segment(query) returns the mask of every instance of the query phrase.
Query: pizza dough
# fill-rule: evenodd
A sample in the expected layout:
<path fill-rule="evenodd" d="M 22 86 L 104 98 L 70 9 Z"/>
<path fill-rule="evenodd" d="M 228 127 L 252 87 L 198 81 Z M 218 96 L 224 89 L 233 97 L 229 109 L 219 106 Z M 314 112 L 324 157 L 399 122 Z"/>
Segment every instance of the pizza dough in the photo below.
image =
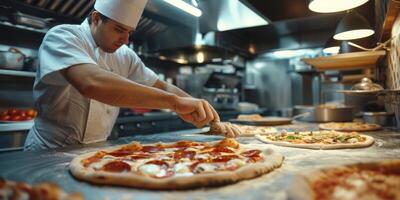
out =
<path fill-rule="evenodd" d="M 348 165 L 309 171 L 296 176 L 288 193 L 289 199 L 296 200 L 311 200 L 315 199 L 338 200 L 346 200 L 351 199 L 364 200 L 377 199 L 375 200 L 386 199 L 400 199 L 400 160 L 387 160 L 383 161 L 352 164 Z"/>
<path fill-rule="evenodd" d="M 263 120 L 263 116 L 262 116 L 258 114 L 241 114 L 237 116 L 237 119 L 240 120 L 245 120 L 252 121 Z"/>
<path fill-rule="evenodd" d="M 280 146 L 292 147 L 312 149 L 334 149 L 355 148 L 369 147 L 375 141 L 372 137 L 365 135 L 358 134 L 357 132 L 353 132 L 349 133 L 333 131 L 304 131 L 302 132 L 287 132 L 279 133 L 272 135 L 256 135 L 257 139 L 263 142 Z"/>
<path fill-rule="evenodd" d="M 249 146 L 239 144 L 233 138 L 225 138 L 223 141 L 208 143 L 203 142 L 181 141 L 174 143 L 162 143 L 142 145 L 136 142 L 104 149 L 96 152 L 85 153 L 73 159 L 70 164 L 70 170 L 73 176 L 79 179 L 93 183 L 111 185 L 118 185 L 149 189 L 184 189 L 208 186 L 223 185 L 236 182 L 241 180 L 254 178 L 261 175 L 269 172 L 276 168 L 281 166 L 283 159 L 282 155 L 270 149 L 254 149 Z"/>
<path fill-rule="evenodd" d="M 369 124 L 358 122 L 330 122 L 332 123 L 328 123 L 320 124 L 319 127 L 320 129 L 327 130 L 346 131 L 371 131 L 380 130 L 382 127 L 380 125 L 376 124 Z"/>
<path fill-rule="evenodd" d="M 259 126 L 241 125 L 237 125 L 237 127 L 241 130 L 241 134 L 238 136 L 253 136 L 258 135 L 273 134 L 277 132 L 277 129 L 273 127 L 265 126 Z"/>

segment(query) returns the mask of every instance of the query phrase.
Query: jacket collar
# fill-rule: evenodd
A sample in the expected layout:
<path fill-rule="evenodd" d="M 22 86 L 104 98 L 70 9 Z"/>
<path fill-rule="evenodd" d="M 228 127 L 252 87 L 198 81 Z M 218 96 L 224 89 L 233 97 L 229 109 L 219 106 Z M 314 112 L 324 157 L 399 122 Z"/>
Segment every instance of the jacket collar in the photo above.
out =
<path fill-rule="evenodd" d="M 85 19 L 81 24 L 82 28 L 83 26 L 84 33 L 88 39 L 90 43 L 91 44 L 93 49 L 97 49 L 98 47 L 94 39 L 90 29 L 90 26 L 87 19 Z"/>

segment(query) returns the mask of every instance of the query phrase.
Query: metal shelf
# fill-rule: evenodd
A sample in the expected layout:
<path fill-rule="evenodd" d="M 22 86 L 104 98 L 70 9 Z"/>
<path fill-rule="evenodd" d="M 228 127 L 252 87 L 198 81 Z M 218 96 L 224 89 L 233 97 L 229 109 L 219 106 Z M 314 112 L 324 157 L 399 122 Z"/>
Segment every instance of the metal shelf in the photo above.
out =
<path fill-rule="evenodd" d="M 381 57 L 386 55 L 386 51 L 381 50 L 379 51 L 370 51 L 360 52 L 346 53 L 330 56 L 321 57 L 313 58 L 304 58 L 303 61 L 308 64 L 313 66 L 317 71 L 333 70 L 337 70 L 341 71 L 343 70 L 364 69 L 373 68 L 376 66 L 377 60 Z"/>
<path fill-rule="evenodd" d="M 47 29 L 39 29 L 35 28 L 22 25 L 16 25 L 9 22 L 0 21 L 0 26 L 2 26 L 16 29 L 30 31 L 38 33 L 43 34 L 44 37 L 45 33 L 49 30 Z"/>
<path fill-rule="evenodd" d="M 23 77 L 29 77 L 34 78 L 36 76 L 36 72 L 19 71 L 15 70 L 0 69 L 0 75 L 16 76 Z"/>
<path fill-rule="evenodd" d="M 0 123 L 0 132 L 20 131 L 22 131 L 29 130 L 33 125 L 33 119 L 32 121 L 24 122 L 14 122 L 4 123 Z"/>

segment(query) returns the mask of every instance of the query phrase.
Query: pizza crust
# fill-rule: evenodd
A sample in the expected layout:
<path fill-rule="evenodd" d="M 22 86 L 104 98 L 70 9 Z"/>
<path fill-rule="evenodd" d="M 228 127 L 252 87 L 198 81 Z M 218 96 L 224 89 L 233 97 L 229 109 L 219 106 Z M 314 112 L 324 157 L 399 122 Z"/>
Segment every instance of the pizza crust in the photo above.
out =
<path fill-rule="evenodd" d="M 351 122 L 341 122 L 343 123 L 337 122 L 330 122 L 332 123 L 327 123 L 321 124 L 320 123 L 319 128 L 325 130 L 346 131 L 371 131 L 380 130 L 382 127 L 380 125 L 376 124 L 367 124 Z"/>
<path fill-rule="evenodd" d="M 280 154 L 270 149 L 263 149 L 262 151 L 265 159 L 264 161 L 243 166 L 237 170 L 231 171 L 226 171 L 211 173 L 197 174 L 189 176 L 175 176 L 164 178 L 155 178 L 129 173 L 114 173 L 102 171 L 95 171 L 84 167 L 81 162 L 82 160 L 90 157 L 96 154 L 96 152 L 87 153 L 76 157 L 70 162 L 70 170 L 73 176 L 79 179 L 98 184 L 127 186 L 139 188 L 150 189 L 165 190 L 174 189 L 172 190 L 187 189 L 208 186 L 224 185 L 242 180 L 254 178 L 261 175 L 269 172 L 276 168 L 280 167 L 283 161 L 284 157 Z M 118 149 L 125 145 L 121 145 L 115 147 L 104 149 L 104 151 L 112 151 Z M 241 145 L 241 149 L 245 150 L 247 149 L 251 149 L 251 146 Z"/>
<path fill-rule="evenodd" d="M 374 138 L 370 136 L 361 134 L 359 136 L 366 137 L 366 141 L 362 142 L 346 144 L 295 144 L 284 141 L 273 141 L 266 138 L 264 136 L 258 135 L 255 136 L 257 139 L 263 142 L 279 146 L 291 147 L 300 148 L 312 149 L 323 150 L 336 149 L 357 148 L 367 147 L 373 144 L 374 142 Z"/>
<path fill-rule="evenodd" d="M 288 196 L 288 199 L 293 200 L 312 200 L 316 199 L 316 195 L 313 190 L 312 186 L 314 182 L 319 180 L 322 178 L 327 177 L 328 172 L 332 170 L 344 170 L 350 167 L 355 167 L 363 169 L 376 169 L 380 170 L 384 167 L 386 169 L 400 173 L 400 160 L 384 160 L 386 161 L 371 162 L 367 162 L 351 164 L 342 166 L 326 168 L 315 170 L 310 170 L 306 172 L 296 175 L 293 180 L 291 186 L 287 192 Z M 400 196 L 400 191 L 395 195 Z"/>

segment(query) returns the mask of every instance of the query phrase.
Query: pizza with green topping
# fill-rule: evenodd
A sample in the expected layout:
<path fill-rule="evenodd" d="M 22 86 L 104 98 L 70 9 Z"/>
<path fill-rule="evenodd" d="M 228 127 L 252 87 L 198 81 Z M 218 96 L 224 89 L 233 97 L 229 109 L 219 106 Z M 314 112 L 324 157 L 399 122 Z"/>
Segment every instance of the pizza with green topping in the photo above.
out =
<path fill-rule="evenodd" d="M 358 148 L 367 147 L 374 143 L 374 139 L 370 136 L 360 134 L 356 132 L 347 132 L 329 131 L 323 130 L 325 131 L 312 131 L 290 132 L 283 131 L 275 134 L 265 135 L 258 135 L 256 136 L 259 140 L 263 142 L 280 146 L 292 147 L 314 149 L 331 149 L 354 148 Z"/>

